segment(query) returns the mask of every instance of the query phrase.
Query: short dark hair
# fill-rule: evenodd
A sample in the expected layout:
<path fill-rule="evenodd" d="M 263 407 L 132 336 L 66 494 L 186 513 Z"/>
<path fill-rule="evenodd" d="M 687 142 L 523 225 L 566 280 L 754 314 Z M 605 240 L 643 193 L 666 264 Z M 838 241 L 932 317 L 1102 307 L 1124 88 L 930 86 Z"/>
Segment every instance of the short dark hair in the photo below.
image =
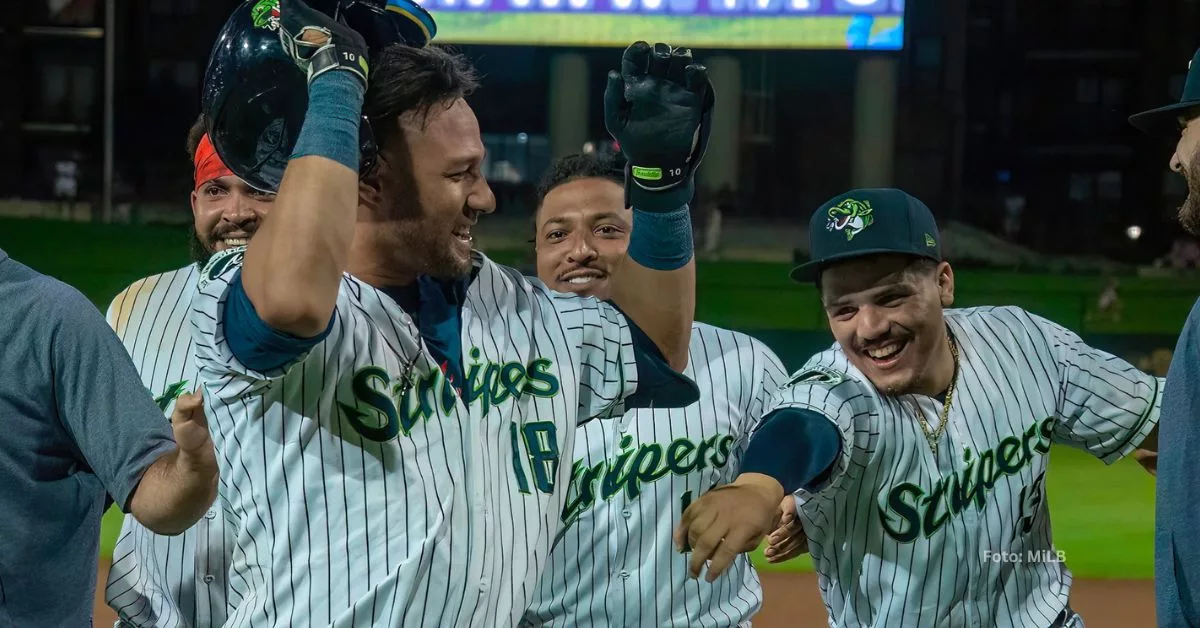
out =
<path fill-rule="evenodd" d="M 372 60 L 369 84 L 364 101 L 363 112 L 371 122 L 376 143 L 382 147 L 399 134 L 399 116 L 413 112 L 423 121 L 435 105 L 468 96 L 478 87 L 477 74 L 468 60 L 460 54 L 442 46 L 432 45 L 421 48 L 414 48 L 401 44 L 394 44 L 384 49 L 378 58 Z"/>
<path fill-rule="evenodd" d="M 207 132 L 207 121 L 204 115 L 200 114 L 190 128 L 186 137 L 185 150 L 188 155 L 190 161 L 194 162 L 197 149 L 202 138 Z"/>
<path fill-rule="evenodd" d="M 593 178 L 606 179 L 624 187 L 624 160 L 620 153 L 609 157 L 591 153 L 577 153 L 556 160 L 544 174 L 537 187 L 537 207 L 540 208 L 546 196 L 557 187 L 578 179 Z"/>

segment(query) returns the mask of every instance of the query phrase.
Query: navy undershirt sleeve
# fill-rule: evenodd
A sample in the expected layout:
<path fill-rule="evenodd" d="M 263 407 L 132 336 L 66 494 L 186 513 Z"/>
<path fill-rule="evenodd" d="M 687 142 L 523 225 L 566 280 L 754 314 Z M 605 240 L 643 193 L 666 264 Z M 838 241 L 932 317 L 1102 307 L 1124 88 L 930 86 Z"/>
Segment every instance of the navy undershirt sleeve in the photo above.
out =
<path fill-rule="evenodd" d="M 637 371 L 638 384 L 635 392 L 626 399 L 626 409 L 649 408 L 682 408 L 697 402 L 699 398 L 699 390 L 694 381 L 672 369 L 655 343 L 631 320 L 626 317 L 631 335 Z"/>
<path fill-rule="evenodd" d="M 283 367 L 301 356 L 328 336 L 336 318 L 336 310 L 323 333 L 311 338 L 302 338 L 272 328 L 260 318 L 245 292 L 241 279 L 240 268 L 233 277 L 225 300 L 223 318 L 227 342 L 231 352 L 240 363 L 250 369 L 263 372 Z"/>
<path fill-rule="evenodd" d="M 841 434 L 835 424 L 817 412 L 799 408 L 781 408 L 768 414 L 752 438 L 743 457 L 742 473 L 760 473 L 778 480 L 788 495 L 802 488 L 810 491 L 824 483 L 841 452 Z"/>

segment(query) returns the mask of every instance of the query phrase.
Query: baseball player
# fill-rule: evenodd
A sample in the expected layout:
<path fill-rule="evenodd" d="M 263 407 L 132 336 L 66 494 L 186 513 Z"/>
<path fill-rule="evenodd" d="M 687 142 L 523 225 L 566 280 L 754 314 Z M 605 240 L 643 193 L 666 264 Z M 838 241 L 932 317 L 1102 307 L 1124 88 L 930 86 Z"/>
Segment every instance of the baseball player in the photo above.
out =
<path fill-rule="evenodd" d="M 952 308 L 955 274 L 941 256 L 937 225 L 925 204 L 896 189 L 869 189 L 840 194 L 819 208 L 809 225 L 812 261 L 792 271 L 794 280 L 815 280 L 837 344 L 814 357 L 782 387 L 745 454 L 744 473 L 732 485 L 712 490 L 686 510 L 676 534 L 676 544 L 691 543 L 691 571 L 696 576 L 707 559 L 709 581 L 721 574 L 734 554 L 752 549 L 776 524 L 782 494 L 797 490 L 798 516 L 807 537 L 831 626 L 1080 626 L 1083 622 L 1068 606 L 1072 576 L 1052 543 L 1044 479 L 1052 443 L 1077 447 L 1111 464 L 1139 447 L 1154 450 L 1162 383 L 1118 358 L 1085 345 L 1073 332 L 1016 307 Z"/>
<path fill-rule="evenodd" d="M 295 0 L 280 1 L 278 24 L 284 50 L 307 75 L 307 109 L 270 215 L 247 248 L 219 252 L 202 272 L 191 319 L 221 467 L 220 499 L 235 533 L 228 626 L 513 626 L 524 612 L 557 531 L 570 475 L 558 452 L 571 452 L 576 423 L 650 404 L 682 408 L 697 399 L 696 385 L 682 376 L 695 298 L 688 201 L 692 192 L 692 171 L 704 152 L 713 103 L 705 70 L 684 51 L 638 43 L 627 50 L 605 93 L 607 124 L 633 163 L 629 187 L 636 224 L 648 224 L 641 241 L 636 233 L 616 274 L 627 281 L 610 303 L 553 292 L 472 250 L 471 231 L 477 219 L 494 208 L 494 197 L 480 173 L 484 152 L 475 116 L 463 98 L 475 84 L 465 60 L 440 49 L 393 46 L 367 61 L 367 47 L 354 31 Z M 226 139 L 244 104 L 213 93 L 211 136 Z M 211 68 L 205 90 L 222 91 L 256 68 Z M 375 165 L 363 171 L 363 125 L 370 126 Z M 240 12 L 230 29 L 258 28 Z M 253 159 L 226 159 L 236 174 Z"/>
<path fill-rule="evenodd" d="M 194 220 L 191 244 L 193 263 L 178 269 L 140 279 L 121 292 L 111 303 L 106 317 L 132 357 L 145 386 L 154 394 L 159 407 L 168 415 L 177 396 L 198 384 L 191 331 L 187 320 L 201 267 L 217 252 L 246 244 L 260 225 L 275 196 L 250 187 L 225 167 L 205 132 L 206 121 L 201 116 L 188 133 L 187 149 L 194 163 L 194 187 L 190 197 Z M 179 536 L 158 536 L 132 518 L 126 516 L 116 545 L 105 591 L 106 601 L 118 614 L 120 626 L 192 628 L 223 625 L 226 615 L 226 576 L 233 549 L 218 503 L 193 527 Z"/>
<path fill-rule="evenodd" d="M 1200 301 L 1196 301 L 1178 340 L 1166 380 L 1161 423 L 1163 438 L 1161 457 L 1163 464 L 1156 474 L 1155 562 L 1156 615 L 1159 626 L 1166 628 L 1200 626 L 1200 543 L 1195 532 L 1200 524 L 1200 510 L 1197 506 L 1196 494 L 1200 481 L 1193 464 L 1200 437 L 1196 419 L 1200 405 L 1197 388 L 1200 377 Z M 1188 194 L 1179 210 L 1180 225 L 1191 235 L 1200 237 L 1200 49 L 1189 63 L 1185 84 L 1179 102 L 1136 114 L 1129 119 L 1132 124 L 1147 133 L 1164 138 L 1176 138 L 1176 146 L 1168 167 L 1186 180 Z"/>
<path fill-rule="evenodd" d="M 561 529 L 526 617 L 528 625 L 563 626 L 729 627 L 747 623 L 762 605 L 761 584 L 747 556 L 739 556 L 730 567 L 730 576 L 710 586 L 688 579 L 686 558 L 671 550 L 671 530 L 690 501 L 713 486 L 730 482 L 737 474 L 748 437 L 786 373 L 776 355 L 760 341 L 740 333 L 697 323 L 693 324 L 689 360 L 684 374 L 697 383 L 701 399 L 684 409 L 635 409 L 614 420 L 588 422 L 578 429 Z M 551 289 L 604 299 L 610 294 L 613 270 L 625 253 L 631 230 L 631 211 L 624 206 L 623 172 L 595 154 L 568 156 L 552 166 L 538 190 L 539 206 L 535 216 L 538 277 Z"/>

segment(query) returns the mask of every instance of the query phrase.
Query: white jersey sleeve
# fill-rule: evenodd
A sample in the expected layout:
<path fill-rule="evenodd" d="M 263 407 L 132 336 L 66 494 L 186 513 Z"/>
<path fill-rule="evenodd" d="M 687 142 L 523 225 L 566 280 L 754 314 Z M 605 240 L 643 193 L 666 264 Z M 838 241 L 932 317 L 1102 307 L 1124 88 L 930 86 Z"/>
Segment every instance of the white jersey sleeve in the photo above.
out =
<path fill-rule="evenodd" d="M 605 418 L 623 415 L 626 410 L 626 400 L 637 390 L 638 378 L 635 348 L 628 319 L 612 305 L 592 298 L 581 298 L 575 295 L 547 291 L 564 331 L 569 338 L 581 337 L 580 355 L 578 423 L 582 423 L 595 418 Z"/>
<path fill-rule="evenodd" d="M 1120 358 L 1089 346 L 1076 334 L 1046 319 L 1029 314 L 1037 329 L 1051 346 L 1055 360 L 1057 382 L 1059 389 L 1057 421 L 1054 431 L 1054 441 L 1088 451 L 1108 465 L 1131 453 L 1158 424 L 1163 387 L 1161 378 L 1145 373 Z"/>
<path fill-rule="evenodd" d="M 841 352 L 831 349 L 814 356 L 785 382 L 767 408 L 767 414 L 781 408 L 798 408 L 812 411 L 824 416 L 836 425 L 841 435 L 841 451 L 819 493 L 824 493 L 826 489 L 854 481 L 874 453 L 879 434 L 871 426 L 872 415 L 876 413 L 873 396 Z M 795 494 L 804 502 L 812 496 L 808 491 L 800 490 Z"/>
<path fill-rule="evenodd" d="M 201 272 L 191 317 L 197 358 L 204 372 L 210 376 L 215 373 L 222 373 L 237 380 L 241 385 L 217 388 L 227 400 L 261 392 L 261 387 L 281 379 L 291 370 L 310 361 L 336 362 L 341 358 L 350 358 L 362 347 L 354 347 L 354 341 L 368 324 L 359 304 L 351 298 L 351 292 L 362 289 L 359 285 L 344 275 L 339 291 L 328 335 L 320 342 L 286 364 L 268 371 L 259 371 L 242 364 L 234 355 L 229 345 L 224 313 L 228 289 L 243 263 L 245 246 L 223 251 L 214 256 Z M 395 322 L 397 327 L 412 327 L 411 319 Z"/>
<path fill-rule="evenodd" d="M 771 406 L 772 401 L 779 392 L 781 387 L 789 380 L 789 374 L 776 354 L 765 344 L 756 338 L 746 336 L 749 340 L 751 354 L 749 358 L 750 377 L 745 380 L 750 387 L 744 394 L 746 401 L 743 413 L 744 425 L 741 433 L 747 441 L 757 429 Z"/>

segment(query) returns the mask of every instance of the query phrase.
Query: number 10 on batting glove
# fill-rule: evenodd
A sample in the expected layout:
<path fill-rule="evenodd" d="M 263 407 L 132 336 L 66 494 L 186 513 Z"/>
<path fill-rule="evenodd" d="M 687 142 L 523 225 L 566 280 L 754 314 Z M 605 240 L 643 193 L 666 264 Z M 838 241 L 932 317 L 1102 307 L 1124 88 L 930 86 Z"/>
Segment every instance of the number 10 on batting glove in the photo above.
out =
<path fill-rule="evenodd" d="M 279 0 L 281 41 L 284 49 L 307 75 L 309 82 L 327 71 L 342 70 L 353 74 L 366 85 L 368 74 L 367 46 L 363 37 L 347 25 L 318 10 L 313 9 L 301 0 Z"/>
<path fill-rule="evenodd" d="M 620 72 L 610 71 L 604 97 L 606 128 L 618 143 L 628 162 L 626 173 L 626 203 L 642 211 L 663 212 L 674 210 L 691 201 L 694 191 L 694 174 L 705 153 L 711 129 L 711 118 L 715 100 L 706 67 L 693 61 L 691 51 L 659 43 L 652 47 L 646 42 L 639 41 L 628 47 L 623 54 Z"/>

